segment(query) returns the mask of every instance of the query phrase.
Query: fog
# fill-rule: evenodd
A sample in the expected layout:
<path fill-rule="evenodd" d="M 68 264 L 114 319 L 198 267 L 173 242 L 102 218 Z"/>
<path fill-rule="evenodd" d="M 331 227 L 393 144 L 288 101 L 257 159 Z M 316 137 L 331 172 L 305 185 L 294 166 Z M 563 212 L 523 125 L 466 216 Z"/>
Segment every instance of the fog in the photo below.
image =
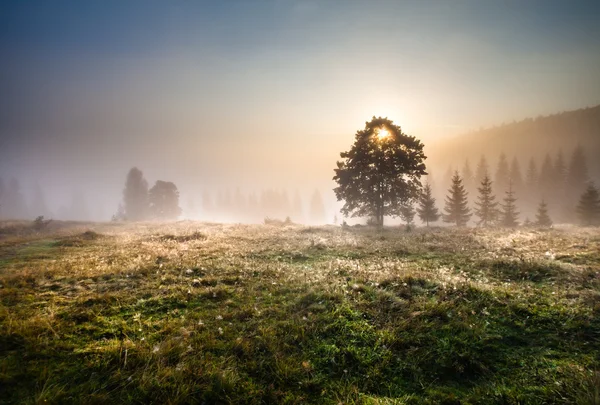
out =
<path fill-rule="evenodd" d="M 448 170 L 462 169 L 467 158 L 474 172 L 481 155 L 486 155 L 493 173 L 501 152 L 518 159 L 524 176 L 531 157 L 540 168 L 547 153 L 554 158 L 561 149 L 567 164 L 577 144 L 585 147 L 590 179 L 600 178 L 599 113 L 592 108 L 584 118 L 568 116 L 550 138 L 542 138 L 543 130 L 502 124 L 600 105 L 600 55 L 598 51 L 600 5 L 588 2 L 537 1 L 496 4 L 470 1 L 440 2 L 281 1 L 255 2 L 209 2 L 170 4 L 163 2 L 102 2 L 92 5 L 79 2 L 28 2 L 2 5 L 0 31 L 0 175 L 5 189 L 17 179 L 26 210 L 7 216 L 0 200 L 0 216 L 31 219 L 39 215 L 60 219 L 109 221 L 122 201 L 126 175 L 133 166 L 141 169 L 150 188 L 158 179 L 175 183 L 180 193 L 181 218 L 234 222 L 260 222 L 268 216 L 310 223 L 331 223 L 343 220 L 333 193 L 333 170 L 341 152 L 349 149 L 356 134 L 372 116 L 389 117 L 407 133 L 423 140 L 439 203 L 443 200 Z M 311 214 L 315 191 L 323 197 L 324 213 Z"/>

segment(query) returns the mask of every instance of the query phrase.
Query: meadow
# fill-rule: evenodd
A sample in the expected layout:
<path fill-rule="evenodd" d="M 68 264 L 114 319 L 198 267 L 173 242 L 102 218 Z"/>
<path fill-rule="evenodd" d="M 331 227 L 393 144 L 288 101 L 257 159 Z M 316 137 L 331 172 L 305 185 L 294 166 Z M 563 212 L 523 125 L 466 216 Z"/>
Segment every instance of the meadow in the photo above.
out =
<path fill-rule="evenodd" d="M 560 226 L 550 229 L 417 228 L 409 232 L 402 228 L 337 227 L 331 226 L 209 224 L 183 221 L 175 223 L 52 223 L 39 232 L 26 223 L 0 223 L 0 403 L 271 404 L 600 404 L 600 229 Z"/>

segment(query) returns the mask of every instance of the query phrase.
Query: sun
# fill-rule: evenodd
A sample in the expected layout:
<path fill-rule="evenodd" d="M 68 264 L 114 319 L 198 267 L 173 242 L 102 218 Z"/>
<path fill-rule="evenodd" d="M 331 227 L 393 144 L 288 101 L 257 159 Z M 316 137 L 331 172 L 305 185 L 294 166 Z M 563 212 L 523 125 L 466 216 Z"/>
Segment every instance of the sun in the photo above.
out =
<path fill-rule="evenodd" d="M 386 138 L 390 135 L 389 131 L 384 127 L 382 127 L 376 131 L 376 135 L 378 138 L 378 139 L 382 140 Z"/>

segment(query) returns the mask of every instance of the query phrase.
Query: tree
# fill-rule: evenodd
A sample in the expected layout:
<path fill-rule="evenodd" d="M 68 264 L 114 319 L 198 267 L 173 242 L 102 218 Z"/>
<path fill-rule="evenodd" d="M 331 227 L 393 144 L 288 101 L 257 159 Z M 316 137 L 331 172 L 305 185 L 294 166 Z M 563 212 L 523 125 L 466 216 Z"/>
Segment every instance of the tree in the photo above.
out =
<path fill-rule="evenodd" d="M 554 195 L 553 189 L 555 181 L 554 166 L 551 159 L 550 155 L 546 154 L 540 171 L 539 178 L 539 190 L 542 198 L 547 199 Z M 550 205 L 552 205 L 552 201 L 550 201 Z"/>
<path fill-rule="evenodd" d="M 587 226 L 600 224 L 600 198 L 598 189 L 596 189 L 593 183 L 590 182 L 586 190 L 581 196 L 578 204 L 576 210 L 579 216 L 581 224 Z"/>
<path fill-rule="evenodd" d="M 482 155 L 476 169 L 475 178 L 475 184 L 481 184 L 481 183 L 486 176 L 489 176 L 489 167 L 486 159 L 484 155 Z"/>
<path fill-rule="evenodd" d="M 313 223 L 318 224 L 322 224 L 327 221 L 326 217 L 325 208 L 321 194 L 318 190 L 315 190 L 311 198 L 309 211 L 310 213 L 310 219 Z"/>
<path fill-rule="evenodd" d="M 476 203 L 475 214 L 480 219 L 479 223 L 486 227 L 489 223 L 493 223 L 497 219 L 498 215 L 497 203 L 492 191 L 492 182 L 487 174 L 482 181 L 478 189 L 479 195 Z"/>
<path fill-rule="evenodd" d="M 588 181 L 588 170 L 585 155 L 581 146 L 577 146 L 573 152 L 571 158 L 566 176 L 565 189 L 565 195 L 569 201 L 566 203 L 572 207 L 575 205 L 577 196 L 580 196 L 586 189 L 586 184 Z"/>
<path fill-rule="evenodd" d="M 400 216 L 409 228 L 412 223 L 413 223 L 414 217 L 416 213 L 412 203 L 411 201 L 404 203 L 400 206 Z"/>
<path fill-rule="evenodd" d="M 334 178 L 338 185 L 334 190 L 338 201 L 345 201 L 341 211 L 344 215 L 353 217 L 364 216 L 375 218 L 377 226 L 383 226 L 385 216 L 399 216 L 401 205 L 418 197 L 420 190 L 420 177 L 427 174 L 425 170 L 423 144 L 415 137 L 404 134 L 399 126 L 394 125 L 390 119 L 373 117 L 371 121 L 366 123 L 365 128 L 356 133 L 354 143 L 350 151 L 341 153 L 342 162 L 338 160 Z"/>
<path fill-rule="evenodd" d="M 539 204 L 536 215 L 536 220 L 535 224 L 538 226 L 543 227 L 548 227 L 552 226 L 552 221 L 549 216 L 548 214 L 548 210 L 546 202 L 543 199 Z"/>
<path fill-rule="evenodd" d="M 495 177 L 496 188 L 500 193 L 505 192 L 507 188 L 510 181 L 510 172 L 508 162 L 505 154 L 503 152 L 499 158 L 498 165 Z"/>
<path fill-rule="evenodd" d="M 520 165 L 516 157 L 514 157 L 511 163 L 509 175 L 509 180 L 516 193 L 522 193 L 524 184 L 523 179 L 521 172 Z"/>
<path fill-rule="evenodd" d="M 468 198 L 468 194 L 463 185 L 462 180 L 458 172 L 456 172 L 452 178 L 452 183 L 450 188 L 448 191 L 449 195 L 446 197 L 443 218 L 444 222 L 457 224 L 455 226 L 465 226 L 468 222 L 471 216 L 471 212 L 467 205 Z"/>
<path fill-rule="evenodd" d="M 435 205 L 435 198 L 433 198 L 432 193 L 431 187 L 428 182 L 423 189 L 419 197 L 417 212 L 421 221 L 426 223 L 427 226 L 429 226 L 429 222 L 435 222 L 439 220 L 440 215 L 436 206 Z"/>
<path fill-rule="evenodd" d="M 474 186 L 474 176 L 470 166 L 469 160 L 467 159 L 466 159 L 463 166 L 461 174 L 463 182 L 463 184 L 465 188 L 468 192 L 471 192 Z"/>
<path fill-rule="evenodd" d="M 125 215 L 128 220 L 137 221 L 147 219 L 149 209 L 148 194 L 148 186 L 147 182 L 144 178 L 142 171 L 135 167 L 128 172 L 125 187 L 123 192 Z"/>
<path fill-rule="evenodd" d="M 512 187 L 512 183 L 509 183 L 509 188 L 505 193 L 505 197 L 503 201 L 501 213 L 500 224 L 505 227 L 513 228 L 519 226 L 518 219 L 518 212 L 515 205 L 516 199 L 514 195 L 514 191 Z"/>
<path fill-rule="evenodd" d="M 149 191 L 149 207 L 153 217 L 157 219 L 168 220 L 175 220 L 180 216 L 182 211 L 179 205 L 179 193 L 175 184 L 171 182 L 162 181 L 158 180 L 155 184 Z"/>

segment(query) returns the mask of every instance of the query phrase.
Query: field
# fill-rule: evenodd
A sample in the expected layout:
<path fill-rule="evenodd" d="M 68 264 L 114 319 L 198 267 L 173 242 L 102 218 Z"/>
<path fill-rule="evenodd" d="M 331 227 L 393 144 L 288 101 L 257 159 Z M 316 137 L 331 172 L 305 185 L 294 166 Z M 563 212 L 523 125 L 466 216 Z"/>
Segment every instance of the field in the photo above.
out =
<path fill-rule="evenodd" d="M 172 224 L 101 224 L 51 223 L 46 230 L 35 232 L 26 224 L 0 224 L 0 403 L 149 403 L 426 404 L 600 404 L 600 228 L 559 227 L 549 230 L 502 230 L 421 228 L 408 232 L 401 228 L 388 229 L 254 225 L 229 225 L 183 222 Z"/>

